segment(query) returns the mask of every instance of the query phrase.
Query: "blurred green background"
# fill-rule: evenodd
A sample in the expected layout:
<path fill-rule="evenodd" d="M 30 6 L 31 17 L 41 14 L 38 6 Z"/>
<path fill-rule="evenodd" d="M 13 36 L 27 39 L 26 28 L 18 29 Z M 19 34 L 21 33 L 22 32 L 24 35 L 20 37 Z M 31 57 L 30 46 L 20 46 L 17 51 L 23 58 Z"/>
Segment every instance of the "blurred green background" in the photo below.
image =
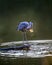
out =
<path fill-rule="evenodd" d="M 22 40 L 22 37 L 21 32 L 16 31 L 16 28 L 19 23 L 19 22 L 24 21 L 32 21 L 34 24 L 34 32 L 33 33 L 29 33 L 28 31 L 27 36 L 28 40 L 43 39 L 52 39 L 52 0 L 0 0 L 0 42 L 15 41 Z"/>

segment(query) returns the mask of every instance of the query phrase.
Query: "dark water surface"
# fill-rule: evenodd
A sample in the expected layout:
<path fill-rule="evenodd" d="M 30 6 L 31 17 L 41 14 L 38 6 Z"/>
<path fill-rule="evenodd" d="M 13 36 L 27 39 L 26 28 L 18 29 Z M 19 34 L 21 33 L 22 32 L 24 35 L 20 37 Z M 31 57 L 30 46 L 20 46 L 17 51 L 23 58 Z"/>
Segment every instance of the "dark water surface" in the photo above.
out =
<path fill-rule="evenodd" d="M 0 65 L 52 65 L 52 57 L 39 58 L 12 58 L 0 57 Z"/>
<path fill-rule="evenodd" d="M 10 65 L 8 64 L 13 65 L 35 65 L 33 64 L 38 65 L 42 65 L 42 59 L 40 58 L 41 59 L 37 58 L 36 59 L 34 58 L 18 58 L 14 59 L 6 58 L 1 58 L 0 56 L 0 65 L 8 65 L 6 64 Z"/>

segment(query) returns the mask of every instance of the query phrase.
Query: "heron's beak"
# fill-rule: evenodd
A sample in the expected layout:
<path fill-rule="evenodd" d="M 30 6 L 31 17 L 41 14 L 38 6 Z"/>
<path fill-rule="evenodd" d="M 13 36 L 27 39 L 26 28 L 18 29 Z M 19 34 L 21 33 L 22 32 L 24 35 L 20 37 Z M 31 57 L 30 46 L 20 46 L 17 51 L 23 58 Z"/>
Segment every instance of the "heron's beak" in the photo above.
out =
<path fill-rule="evenodd" d="M 33 32 L 33 29 L 32 28 L 28 31 Z"/>

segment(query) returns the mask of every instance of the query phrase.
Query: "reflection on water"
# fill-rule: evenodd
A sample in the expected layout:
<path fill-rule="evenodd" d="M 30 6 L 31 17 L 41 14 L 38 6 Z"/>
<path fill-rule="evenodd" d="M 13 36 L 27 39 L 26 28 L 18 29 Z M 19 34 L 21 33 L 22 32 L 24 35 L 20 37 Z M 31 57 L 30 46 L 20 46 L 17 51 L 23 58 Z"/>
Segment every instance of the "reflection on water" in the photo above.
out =
<path fill-rule="evenodd" d="M 23 64 L 28 65 L 52 65 L 52 43 L 46 41 L 47 43 L 44 42 L 43 44 L 42 42 L 36 43 L 38 42 L 34 43 L 36 42 L 31 42 L 31 44 L 32 44 L 30 48 L 32 50 L 27 51 L 23 50 L 17 50 L 19 51 L 14 50 L 6 51 L 8 52 L 4 51 L 6 52 L 2 51 L 2 53 L 0 50 L 0 65 L 8 65 L 6 64 L 10 65 L 8 64 L 13 65 L 17 65 L 15 64 L 20 65 L 25 65 Z"/>

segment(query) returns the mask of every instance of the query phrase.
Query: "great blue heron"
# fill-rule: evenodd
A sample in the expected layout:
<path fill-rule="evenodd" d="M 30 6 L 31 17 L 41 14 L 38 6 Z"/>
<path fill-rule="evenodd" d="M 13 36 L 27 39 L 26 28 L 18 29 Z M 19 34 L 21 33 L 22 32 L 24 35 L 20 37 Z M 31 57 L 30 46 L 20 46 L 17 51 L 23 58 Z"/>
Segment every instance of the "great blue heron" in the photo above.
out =
<path fill-rule="evenodd" d="M 33 23 L 31 22 L 23 21 L 22 23 L 21 21 L 17 27 L 17 30 L 22 32 L 23 34 L 23 42 L 26 41 L 27 43 L 27 39 L 26 32 L 28 31 L 33 32 Z"/>

